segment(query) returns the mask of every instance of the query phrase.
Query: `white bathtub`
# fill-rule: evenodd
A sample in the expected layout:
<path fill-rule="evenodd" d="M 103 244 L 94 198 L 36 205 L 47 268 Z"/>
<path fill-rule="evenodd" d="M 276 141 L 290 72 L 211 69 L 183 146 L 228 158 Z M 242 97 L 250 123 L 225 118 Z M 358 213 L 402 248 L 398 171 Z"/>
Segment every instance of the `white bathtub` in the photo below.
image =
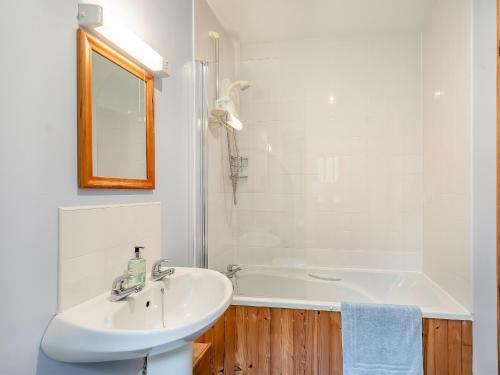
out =
<path fill-rule="evenodd" d="M 470 320 L 472 315 L 463 307 L 424 274 L 416 272 L 404 272 L 338 269 L 262 267 L 250 266 L 242 266 L 243 268 L 233 280 L 235 295 L 232 300 L 234 305 L 259 306 L 334 311 L 339 311 L 341 301 L 376 303 L 417 305 L 421 308 L 424 317 L 445 319 Z"/>

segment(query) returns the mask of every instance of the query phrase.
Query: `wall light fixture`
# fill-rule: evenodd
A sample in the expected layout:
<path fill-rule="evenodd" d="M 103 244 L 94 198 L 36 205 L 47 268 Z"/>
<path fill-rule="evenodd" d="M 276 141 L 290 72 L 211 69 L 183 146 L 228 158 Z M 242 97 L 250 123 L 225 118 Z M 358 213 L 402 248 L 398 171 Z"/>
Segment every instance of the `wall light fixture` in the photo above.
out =
<path fill-rule="evenodd" d="M 115 18 L 107 12 L 104 14 L 103 8 L 96 4 L 78 4 L 78 17 L 79 25 L 98 38 L 104 39 L 116 47 L 137 63 L 142 66 L 153 74 L 153 76 L 161 78 L 170 76 L 168 64 L 163 57 L 135 34 L 125 27 Z"/>

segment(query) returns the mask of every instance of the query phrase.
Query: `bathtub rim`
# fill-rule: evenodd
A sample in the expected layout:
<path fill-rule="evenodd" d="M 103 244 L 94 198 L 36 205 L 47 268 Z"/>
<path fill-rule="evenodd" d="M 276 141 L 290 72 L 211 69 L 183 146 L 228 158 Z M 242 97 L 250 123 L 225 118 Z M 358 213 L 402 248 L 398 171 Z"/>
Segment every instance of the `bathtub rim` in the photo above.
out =
<path fill-rule="evenodd" d="M 401 271 L 393 270 L 367 269 L 345 268 L 319 267 L 300 267 L 261 265 L 240 264 L 244 270 L 248 273 L 277 270 L 285 271 L 292 270 L 299 270 L 306 273 L 310 271 L 347 271 L 390 274 L 417 274 L 422 276 L 456 305 L 461 311 L 434 310 L 416 305 L 422 309 L 422 318 L 469 321 L 473 321 L 473 314 L 461 304 L 427 275 L 423 272 L 418 270 L 412 271 L 405 270 Z M 237 306 L 246 306 L 310 310 L 319 311 L 341 311 L 341 302 L 335 302 L 301 299 L 294 299 L 275 297 L 254 297 L 234 294 L 231 304 Z"/>
<path fill-rule="evenodd" d="M 329 302 L 309 300 L 279 298 L 259 297 L 251 297 L 234 295 L 231 304 L 237 306 L 265 307 L 276 308 L 297 309 L 318 311 L 341 312 L 340 306 L 340 302 Z M 422 318 L 453 320 L 473 321 L 473 317 L 472 314 L 465 312 L 462 313 L 446 311 L 442 312 L 433 311 L 433 310 L 422 309 Z"/>

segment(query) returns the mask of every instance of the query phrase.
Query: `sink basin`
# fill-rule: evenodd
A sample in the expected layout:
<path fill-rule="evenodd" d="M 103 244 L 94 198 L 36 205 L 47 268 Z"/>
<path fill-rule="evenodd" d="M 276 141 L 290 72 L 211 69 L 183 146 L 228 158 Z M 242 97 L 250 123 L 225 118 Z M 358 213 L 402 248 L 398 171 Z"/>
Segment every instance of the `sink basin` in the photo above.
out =
<path fill-rule="evenodd" d="M 66 362 L 98 362 L 148 357 L 148 375 L 156 372 L 149 368 L 151 363 L 161 362 L 160 371 L 178 371 L 173 373 L 189 373 L 169 364 L 180 360 L 187 361 L 189 355 L 189 370 L 191 366 L 191 342 L 213 324 L 224 312 L 231 302 L 233 290 L 230 280 L 220 273 L 212 270 L 193 268 L 176 268 L 175 274 L 155 283 L 149 279 L 144 289 L 118 302 L 111 302 L 108 292 L 56 315 L 50 323 L 42 341 L 42 349 L 50 357 L 56 360 Z M 164 353 L 171 353 L 174 358 L 160 355 Z"/>

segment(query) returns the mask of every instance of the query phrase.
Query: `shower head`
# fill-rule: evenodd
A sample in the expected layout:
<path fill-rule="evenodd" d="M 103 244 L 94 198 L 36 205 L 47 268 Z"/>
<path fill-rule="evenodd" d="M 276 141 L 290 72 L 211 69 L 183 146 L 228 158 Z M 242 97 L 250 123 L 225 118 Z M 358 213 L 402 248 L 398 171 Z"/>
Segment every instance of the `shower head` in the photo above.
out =
<path fill-rule="evenodd" d="M 248 81 L 243 80 L 239 80 L 230 84 L 225 91 L 223 96 L 225 97 L 229 97 L 230 94 L 233 89 L 238 88 L 242 91 L 247 90 L 250 86 L 250 82 Z"/>

